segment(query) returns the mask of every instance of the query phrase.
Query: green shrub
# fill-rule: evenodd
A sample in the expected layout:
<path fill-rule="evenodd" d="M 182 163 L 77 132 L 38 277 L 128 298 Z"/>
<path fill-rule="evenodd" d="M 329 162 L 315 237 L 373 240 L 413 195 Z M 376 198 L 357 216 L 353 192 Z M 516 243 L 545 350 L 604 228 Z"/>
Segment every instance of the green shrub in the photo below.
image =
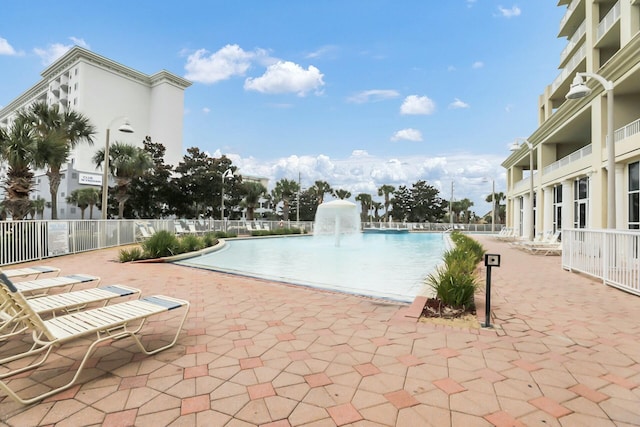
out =
<path fill-rule="evenodd" d="M 216 235 L 216 233 L 210 232 L 204 234 L 203 239 L 203 240 L 205 247 L 210 247 L 214 246 L 218 243 L 218 239 Z"/>
<path fill-rule="evenodd" d="M 143 253 L 140 247 L 136 247 L 129 249 L 121 249 L 119 252 L 119 261 L 122 263 L 134 261 L 139 260 L 143 258 Z"/>
<path fill-rule="evenodd" d="M 179 253 L 182 253 L 198 251 L 204 248 L 205 246 L 203 239 L 193 234 L 188 234 L 180 237 Z"/>
<path fill-rule="evenodd" d="M 179 253 L 180 243 L 175 234 L 165 230 L 158 231 L 142 243 L 145 258 L 157 258 L 171 256 Z"/>

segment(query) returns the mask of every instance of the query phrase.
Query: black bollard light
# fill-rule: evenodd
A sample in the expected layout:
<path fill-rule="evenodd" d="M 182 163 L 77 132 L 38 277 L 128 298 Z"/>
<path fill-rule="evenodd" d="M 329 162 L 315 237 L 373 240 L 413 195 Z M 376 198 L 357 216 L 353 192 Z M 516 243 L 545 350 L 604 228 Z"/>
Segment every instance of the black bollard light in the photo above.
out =
<path fill-rule="evenodd" d="M 500 254 L 485 254 L 484 263 L 486 270 L 486 297 L 485 318 L 485 322 L 482 326 L 486 328 L 490 328 L 491 326 L 490 320 L 491 300 L 491 268 L 500 266 Z"/>

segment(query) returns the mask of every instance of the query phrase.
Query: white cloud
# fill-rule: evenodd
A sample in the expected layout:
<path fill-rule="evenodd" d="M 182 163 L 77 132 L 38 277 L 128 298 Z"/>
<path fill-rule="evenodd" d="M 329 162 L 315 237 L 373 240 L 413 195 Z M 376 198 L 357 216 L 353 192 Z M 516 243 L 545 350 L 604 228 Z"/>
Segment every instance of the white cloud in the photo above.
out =
<path fill-rule="evenodd" d="M 61 43 L 56 43 L 49 45 L 46 49 L 38 48 L 34 48 L 33 50 L 36 55 L 40 57 L 42 62 L 45 66 L 49 65 L 62 56 L 68 51 L 75 45 L 85 48 L 89 49 L 89 46 L 83 39 L 74 37 L 69 37 L 73 44 L 66 45 Z"/>
<path fill-rule="evenodd" d="M 323 75 L 315 66 L 309 66 L 306 70 L 299 65 L 289 61 L 278 61 L 277 63 L 270 65 L 262 76 L 254 78 L 246 78 L 244 86 L 245 90 L 254 90 L 263 93 L 271 94 L 288 93 L 295 93 L 299 96 L 304 96 L 309 92 L 313 91 L 317 94 L 321 94 L 321 89 L 324 84 L 323 79 Z"/>
<path fill-rule="evenodd" d="M 426 96 L 411 95 L 406 97 L 401 107 L 401 114 L 406 115 L 428 115 L 432 114 L 435 110 L 435 102 Z"/>
<path fill-rule="evenodd" d="M 424 180 L 438 189 L 442 198 L 449 200 L 451 193 L 451 183 L 454 182 L 454 199 L 459 200 L 467 197 L 475 203 L 472 210 L 481 215 L 489 210 L 490 204 L 484 201 L 491 191 L 491 179 L 496 181 L 496 191 L 501 191 L 505 185 L 505 171 L 500 165 L 504 158 L 500 156 L 480 156 L 475 153 L 440 154 L 433 156 L 419 156 L 386 158 L 374 156 L 363 150 L 354 150 L 349 157 L 338 159 L 324 155 L 312 156 L 291 156 L 270 160 L 242 157 L 236 154 L 226 154 L 239 169 L 240 174 L 265 177 L 269 179 L 269 191 L 282 178 L 297 180 L 300 173 L 302 188 L 308 188 L 317 180 L 326 180 L 333 188 L 349 190 L 352 194 L 352 199 L 359 193 L 369 193 L 378 201 L 377 190 L 381 185 L 388 184 L 398 188 L 401 184 L 409 187 L 419 180 Z M 213 156 L 221 156 L 218 150 Z"/>
<path fill-rule="evenodd" d="M 455 98 L 453 102 L 449 104 L 449 108 L 452 109 L 463 109 L 470 108 L 470 105 L 467 103 L 457 98 Z"/>
<path fill-rule="evenodd" d="M 498 9 L 499 13 L 502 17 L 509 18 L 515 17 L 520 15 L 522 13 L 521 12 L 520 8 L 516 6 L 512 6 L 511 8 L 505 8 L 501 6 L 498 6 Z"/>
<path fill-rule="evenodd" d="M 16 55 L 17 53 L 7 40 L 1 37 L 0 38 L 0 55 Z"/>
<path fill-rule="evenodd" d="M 450 65 L 447 67 L 447 71 L 451 72 L 456 71 L 456 67 L 452 65 Z"/>
<path fill-rule="evenodd" d="M 206 49 L 200 49 L 188 56 L 185 68 L 187 72 L 184 78 L 201 83 L 210 84 L 229 79 L 234 76 L 243 76 L 250 67 L 253 60 L 268 56 L 265 50 L 257 49 L 253 52 L 245 51 L 237 45 L 227 45 L 215 52 L 210 54 Z"/>
<path fill-rule="evenodd" d="M 306 58 L 311 59 L 317 58 L 326 57 L 332 54 L 337 51 L 337 47 L 332 45 L 325 45 L 310 53 L 306 55 Z"/>
<path fill-rule="evenodd" d="M 467 7 L 471 8 L 476 2 L 476 0 L 466 0 L 467 6 Z"/>
<path fill-rule="evenodd" d="M 204 107 L 202 110 L 203 113 L 205 114 L 209 114 L 211 110 L 207 107 Z"/>
<path fill-rule="evenodd" d="M 477 61 L 472 64 L 472 69 L 479 69 L 484 67 L 484 63 L 481 61 Z"/>
<path fill-rule="evenodd" d="M 412 128 L 408 128 L 397 131 L 391 138 L 392 141 L 396 141 L 405 140 L 419 142 L 423 140 L 422 135 L 420 131 Z"/>
<path fill-rule="evenodd" d="M 362 91 L 348 98 L 347 97 L 347 102 L 360 104 L 361 103 L 375 102 L 384 100 L 389 99 L 396 98 L 401 95 L 395 90 L 374 89 L 370 90 Z"/>

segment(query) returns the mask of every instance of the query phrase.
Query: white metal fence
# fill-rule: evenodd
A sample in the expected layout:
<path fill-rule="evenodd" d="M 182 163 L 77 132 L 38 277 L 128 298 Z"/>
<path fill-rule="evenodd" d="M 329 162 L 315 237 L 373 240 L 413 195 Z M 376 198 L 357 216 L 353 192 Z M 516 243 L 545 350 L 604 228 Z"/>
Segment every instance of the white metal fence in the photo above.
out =
<path fill-rule="evenodd" d="M 584 273 L 602 279 L 605 284 L 616 287 L 640 296 L 640 232 L 617 230 L 569 229 L 563 229 L 562 234 L 563 247 L 562 254 L 562 264 L 564 269 Z"/>
<path fill-rule="evenodd" d="M 186 232 L 194 230 L 199 233 L 221 231 L 241 235 L 250 235 L 252 230 L 276 230 L 280 228 L 300 228 L 306 233 L 313 233 L 313 222 L 303 221 L 237 221 L 204 219 L 198 220 L 136 219 L 138 220 L 55 220 L 0 221 L 0 266 L 32 261 L 57 256 L 131 244 L 141 241 L 140 225 L 151 226 L 155 231 L 164 230 L 175 232 L 179 223 Z M 414 231 L 442 232 L 452 227 L 447 223 L 409 223 L 400 225 Z M 455 229 L 470 232 L 491 232 L 491 224 L 456 224 Z M 362 224 L 371 227 L 396 227 L 395 223 L 391 224 L 376 222 Z M 496 224 L 496 231 L 503 226 Z"/>

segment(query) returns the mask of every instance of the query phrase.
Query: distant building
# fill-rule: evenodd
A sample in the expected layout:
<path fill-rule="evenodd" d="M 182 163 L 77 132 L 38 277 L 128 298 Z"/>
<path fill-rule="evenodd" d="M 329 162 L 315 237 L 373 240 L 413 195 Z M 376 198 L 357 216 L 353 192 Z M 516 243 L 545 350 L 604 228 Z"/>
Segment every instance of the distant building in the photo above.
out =
<path fill-rule="evenodd" d="M 164 70 L 149 76 L 80 47 L 75 46 L 42 72 L 42 80 L 0 110 L 0 126 L 8 127 L 19 111 L 38 101 L 44 101 L 51 105 L 58 105 L 64 109 L 73 109 L 87 116 L 96 129 L 93 146 L 84 143 L 79 145 L 72 154 L 58 194 L 58 218 L 80 218 L 80 209 L 66 204 L 66 197 L 76 188 L 102 185 L 102 170 L 96 168 L 92 161 L 94 153 L 105 146 L 106 128 L 110 128 L 110 143 L 122 142 L 142 147 L 145 136 L 151 136 L 154 142 L 161 143 L 166 147 L 165 163 L 175 165 L 183 158 L 183 143 L 184 90 L 192 84 L 188 81 Z M 42 171 L 36 171 L 34 198 L 41 197 L 50 202 L 48 178 Z M 127 118 L 135 132 L 131 134 L 117 132 Z M 50 211 L 46 208 L 44 218 L 50 218 Z M 0 179 L 4 179 L 2 166 L 0 164 Z M 5 196 L 1 193 L 0 200 Z"/>
<path fill-rule="evenodd" d="M 559 0 L 558 4 L 567 10 L 559 25 L 559 37 L 567 39 L 567 44 L 560 57 L 560 73 L 539 98 L 539 127 L 502 164 L 507 170 L 507 226 L 515 228 L 523 236 L 568 228 L 608 228 L 608 198 L 615 197 L 615 227 L 619 229 L 640 229 L 640 0 Z M 613 84 L 615 145 L 615 170 L 607 170 L 607 95 L 602 84 L 592 76 L 585 76 L 585 82 L 593 91 L 585 98 L 569 100 L 565 98 L 578 71 L 596 74 Z M 612 173 L 615 177 L 615 194 L 608 194 L 608 177 Z M 530 196 L 530 173 L 533 173 L 533 192 Z M 533 152 L 532 162 L 529 156 L 530 148 Z"/>

